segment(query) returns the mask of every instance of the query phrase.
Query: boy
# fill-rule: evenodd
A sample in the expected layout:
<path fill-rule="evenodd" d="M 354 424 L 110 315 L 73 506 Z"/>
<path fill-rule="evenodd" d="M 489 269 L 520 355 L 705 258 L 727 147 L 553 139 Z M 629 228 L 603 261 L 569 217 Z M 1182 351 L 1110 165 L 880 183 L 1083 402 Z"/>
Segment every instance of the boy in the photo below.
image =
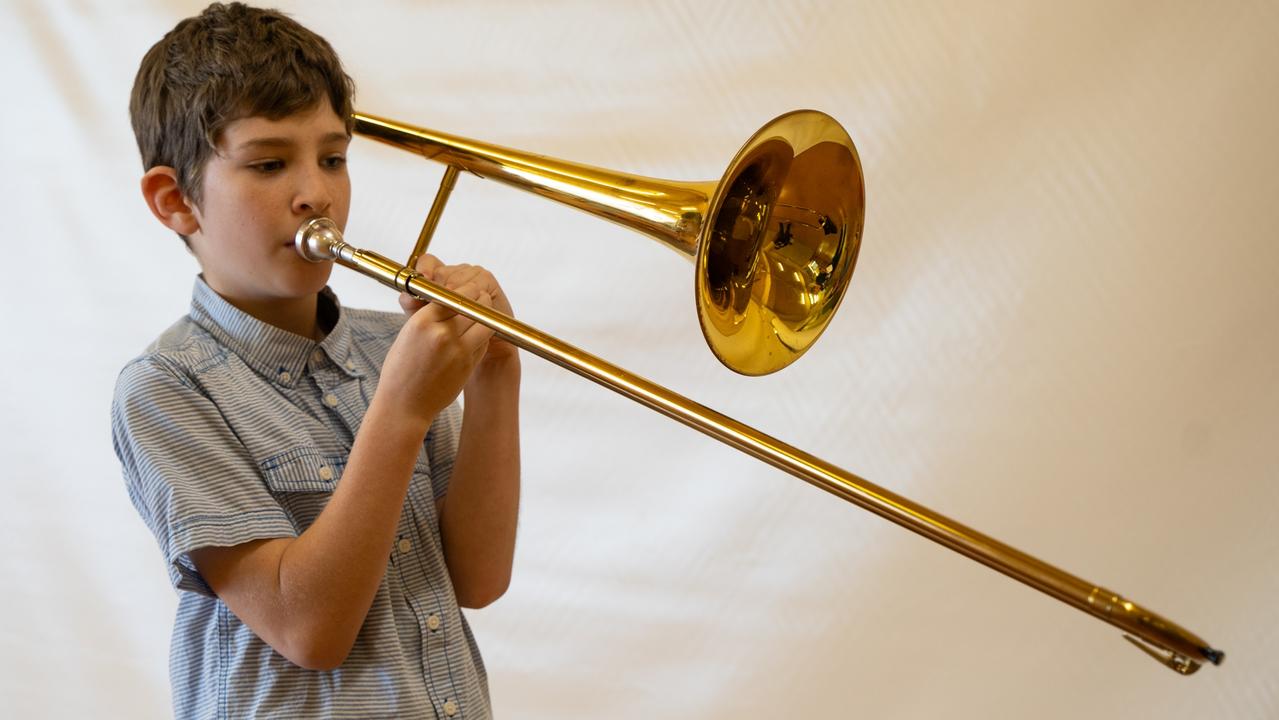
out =
<path fill-rule="evenodd" d="M 114 441 L 132 501 L 161 547 L 179 597 L 169 662 L 175 711 L 178 717 L 490 717 L 485 669 L 459 606 L 482 607 L 503 594 L 510 580 L 518 499 L 518 359 L 515 349 L 472 321 L 403 296 L 404 316 L 342 308 L 326 285 L 332 263 L 310 264 L 292 250 L 292 236 L 303 222 L 323 215 L 344 227 L 351 193 L 345 160 L 350 131 L 352 85 L 329 43 L 280 13 L 219 3 L 180 23 L 143 57 L 129 107 L 144 164 L 141 192 L 157 220 L 180 235 L 201 266 L 189 313 L 121 372 L 112 408 Z M 418 270 L 464 295 L 509 314 L 511 308 L 491 274 L 475 266 L 447 266 L 425 257 Z M 464 390 L 464 412 L 454 400 Z"/>

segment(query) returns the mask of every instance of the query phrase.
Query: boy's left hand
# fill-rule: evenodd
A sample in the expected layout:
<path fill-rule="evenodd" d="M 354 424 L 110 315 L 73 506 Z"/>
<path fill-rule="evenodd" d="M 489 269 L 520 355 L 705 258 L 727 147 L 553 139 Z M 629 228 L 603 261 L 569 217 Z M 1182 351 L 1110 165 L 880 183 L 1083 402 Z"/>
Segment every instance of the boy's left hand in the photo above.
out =
<path fill-rule="evenodd" d="M 429 280 L 453 291 L 467 284 L 475 284 L 493 300 L 488 306 L 508 316 L 514 316 L 513 310 L 504 292 L 492 274 L 483 267 L 468 264 L 446 265 L 434 256 L 428 254 L 421 257 L 416 264 L 416 270 Z M 477 368 L 495 367 L 518 360 L 517 347 L 495 334 L 490 340 L 485 354 Z M 410 315 L 426 304 L 406 293 L 401 293 L 400 305 Z"/>

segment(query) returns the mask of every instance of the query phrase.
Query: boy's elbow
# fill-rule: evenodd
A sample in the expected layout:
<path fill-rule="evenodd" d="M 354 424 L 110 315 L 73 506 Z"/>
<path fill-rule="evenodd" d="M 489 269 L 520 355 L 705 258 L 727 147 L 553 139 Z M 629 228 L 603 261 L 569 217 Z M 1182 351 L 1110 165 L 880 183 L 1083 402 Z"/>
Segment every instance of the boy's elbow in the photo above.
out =
<path fill-rule="evenodd" d="M 501 592 L 486 594 L 475 594 L 459 595 L 458 600 L 459 606 L 468 609 L 482 609 L 493 603 L 503 595 L 505 591 Z"/>
<path fill-rule="evenodd" d="M 344 652 L 338 651 L 328 648 L 301 648 L 286 655 L 287 660 L 304 669 L 318 671 L 331 671 L 340 667 L 349 653 L 349 648 Z"/>
<path fill-rule="evenodd" d="M 319 671 L 329 671 L 337 669 L 347 659 L 354 645 L 354 638 L 346 639 L 334 637 L 331 631 L 326 632 L 325 628 L 318 627 L 298 632 L 287 644 L 286 648 L 278 649 L 283 656 L 294 664 L 305 669 Z"/>
<path fill-rule="evenodd" d="M 471 583 L 468 588 L 454 587 L 459 606 L 469 609 L 480 609 L 488 606 L 503 596 L 509 587 L 510 579 L 509 574 L 486 583 Z"/>

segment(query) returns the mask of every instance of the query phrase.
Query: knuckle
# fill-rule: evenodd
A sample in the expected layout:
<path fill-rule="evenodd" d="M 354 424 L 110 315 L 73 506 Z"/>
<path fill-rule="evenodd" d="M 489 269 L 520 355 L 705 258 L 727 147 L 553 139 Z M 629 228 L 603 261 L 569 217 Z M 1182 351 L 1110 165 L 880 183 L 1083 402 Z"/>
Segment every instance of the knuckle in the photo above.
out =
<path fill-rule="evenodd" d="M 434 344 L 446 344 L 451 335 L 449 325 L 444 322 L 436 322 L 430 324 L 426 329 L 426 337 Z"/>

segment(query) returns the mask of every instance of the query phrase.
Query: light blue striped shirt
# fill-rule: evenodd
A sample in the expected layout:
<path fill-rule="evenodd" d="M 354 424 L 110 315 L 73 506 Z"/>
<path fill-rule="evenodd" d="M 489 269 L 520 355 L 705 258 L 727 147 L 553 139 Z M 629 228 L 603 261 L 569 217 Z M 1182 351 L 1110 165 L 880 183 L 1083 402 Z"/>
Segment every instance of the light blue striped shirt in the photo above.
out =
<path fill-rule="evenodd" d="M 312 671 L 295 666 L 252 633 L 211 591 L 189 559 L 189 552 L 204 546 L 231 546 L 263 538 L 297 537 L 317 518 L 342 476 L 351 446 L 377 385 L 381 365 L 404 320 L 399 314 L 343 309 L 327 288 L 320 296 L 320 318 L 331 330 L 320 344 L 264 323 L 233 307 L 197 277 L 190 312 L 121 371 L 111 411 L 114 441 L 132 503 L 157 539 L 179 598 L 171 646 L 170 669 L 175 713 L 178 718 L 489 718 L 491 714 L 486 674 L 474 638 L 458 606 L 444 561 L 434 500 L 447 492 L 462 416 L 456 403 L 435 420 L 419 455 L 384 578 L 347 660 L 334 671 Z"/>

